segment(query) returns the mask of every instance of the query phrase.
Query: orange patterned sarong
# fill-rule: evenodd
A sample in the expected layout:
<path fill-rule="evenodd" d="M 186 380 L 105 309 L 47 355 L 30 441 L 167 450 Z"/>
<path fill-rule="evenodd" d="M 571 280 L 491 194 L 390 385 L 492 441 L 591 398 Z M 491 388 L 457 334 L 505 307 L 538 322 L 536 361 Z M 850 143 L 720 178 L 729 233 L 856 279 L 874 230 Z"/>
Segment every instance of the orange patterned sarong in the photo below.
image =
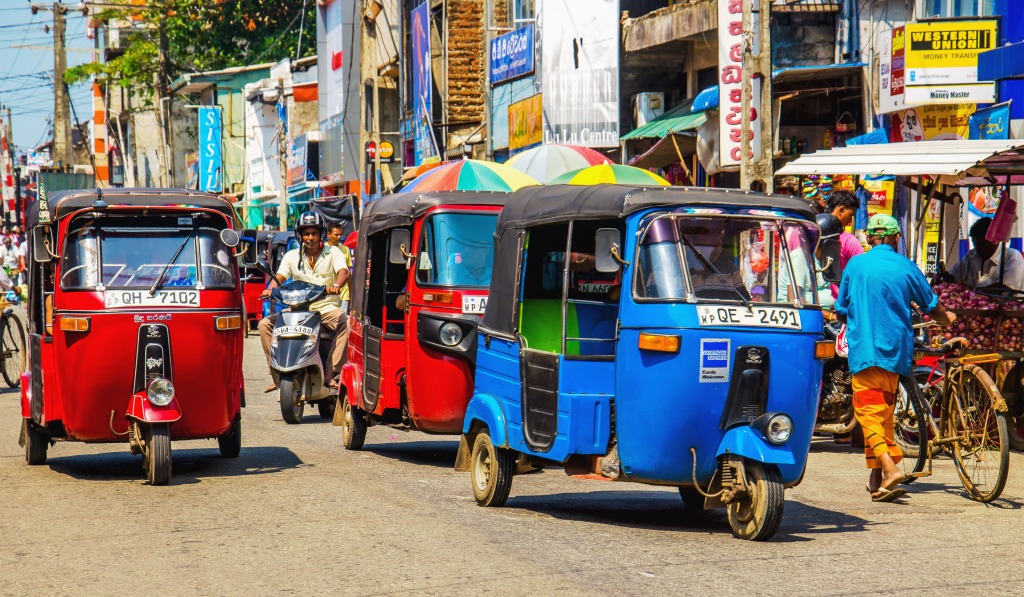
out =
<path fill-rule="evenodd" d="M 887 371 L 879 367 L 871 367 L 853 375 L 853 404 L 855 416 L 861 427 L 864 435 L 866 464 L 867 468 L 876 469 L 883 468 L 879 459 L 883 454 L 888 453 L 896 464 L 902 459 L 902 453 L 894 440 L 894 417 L 895 399 L 899 378 L 898 374 Z"/>

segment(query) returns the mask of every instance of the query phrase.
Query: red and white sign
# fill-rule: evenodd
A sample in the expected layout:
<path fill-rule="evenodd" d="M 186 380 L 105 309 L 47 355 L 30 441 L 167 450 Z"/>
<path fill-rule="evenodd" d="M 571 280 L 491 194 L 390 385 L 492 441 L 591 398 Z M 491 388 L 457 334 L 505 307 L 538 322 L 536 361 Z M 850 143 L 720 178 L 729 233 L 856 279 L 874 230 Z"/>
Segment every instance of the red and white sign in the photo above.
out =
<path fill-rule="evenodd" d="M 742 65 L 744 43 L 742 30 L 743 0 L 719 0 L 718 5 L 719 76 L 720 144 L 720 163 L 723 169 L 735 169 L 742 160 L 741 144 L 744 133 L 750 138 L 750 157 L 760 154 L 760 125 L 758 108 L 760 104 L 761 82 L 757 77 L 751 80 L 750 119 L 749 126 L 745 132 L 742 125 L 742 91 L 744 75 Z"/>

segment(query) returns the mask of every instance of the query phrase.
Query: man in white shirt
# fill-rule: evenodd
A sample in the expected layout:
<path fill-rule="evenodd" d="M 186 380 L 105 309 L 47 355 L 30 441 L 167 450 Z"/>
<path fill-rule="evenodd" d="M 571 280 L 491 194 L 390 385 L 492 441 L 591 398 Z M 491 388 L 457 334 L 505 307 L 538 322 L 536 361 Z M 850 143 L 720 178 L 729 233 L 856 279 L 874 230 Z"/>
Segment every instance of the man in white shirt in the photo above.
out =
<path fill-rule="evenodd" d="M 981 218 L 972 225 L 969 232 L 974 248 L 967 252 L 965 256 L 950 269 L 946 278 L 973 288 L 980 288 L 999 283 L 1002 269 L 1002 283 L 1009 288 L 1019 291 L 1024 290 L 1024 257 L 1021 252 L 1010 247 L 1005 247 L 1005 254 L 998 243 L 993 243 L 985 238 L 992 220 L 991 218 Z"/>
<path fill-rule="evenodd" d="M 0 260 L 4 269 L 15 285 L 18 285 L 20 253 L 17 246 L 13 245 L 12 237 L 8 235 L 3 237 L 3 243 L 0 247 Z"/>

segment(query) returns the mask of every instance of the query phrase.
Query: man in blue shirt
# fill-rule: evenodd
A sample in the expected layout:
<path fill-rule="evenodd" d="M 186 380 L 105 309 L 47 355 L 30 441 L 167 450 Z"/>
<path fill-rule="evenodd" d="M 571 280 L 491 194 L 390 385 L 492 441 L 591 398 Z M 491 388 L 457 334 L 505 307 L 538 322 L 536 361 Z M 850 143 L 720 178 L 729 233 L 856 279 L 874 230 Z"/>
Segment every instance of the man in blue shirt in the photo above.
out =
<path fill-rule="evenodd" d="M 853 375 L 853 403 L 856 417 L 863 430 L 867 465 L 871 472 L 868 485 L 874 501 L 891 501 L 907 492 L 895 487 L 905 480 L 896 464 L 903 458 L 894 440 L 894 405 L 900 375 L 910 376 L 913 358 L 912 302 L 942 325 L 951 325 L 956 317 L 941 306 L 923 274 L 914 263 L 896 252 L 900 229 L 894 217 L 877 213 L 869 221 L 867 232 L 871 251 L 851 258 L 844 271 L 834 309 L 840 320 L 847 324 L 850 370 Z"/>

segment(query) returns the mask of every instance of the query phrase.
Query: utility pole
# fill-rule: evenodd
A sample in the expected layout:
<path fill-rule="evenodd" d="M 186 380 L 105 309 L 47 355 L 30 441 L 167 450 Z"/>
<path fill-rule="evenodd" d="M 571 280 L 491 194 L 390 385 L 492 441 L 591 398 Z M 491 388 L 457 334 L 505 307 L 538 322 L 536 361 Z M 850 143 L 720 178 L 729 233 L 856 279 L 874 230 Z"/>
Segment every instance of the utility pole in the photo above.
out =
<path fill-rule="evenodd" d="M 73 151 L 69 99 L 64 79 L 65 72 L 67 67 L 65 47 L 65 18 L 68 8 L 60 3 L 54 3 L 51 10 L 53 17 L 54 51 L 54 120 L 53 159 L 58 168 L 67 171 L 73 166 Z"/>
<path fill-rule="evenodd" d="M 770 0 L 743 0 L 743 29 L 745 38 L 742 69 L 743 73 L 741 131 L 751 131 L 751 115 L 752 99 L 756 100 L 760 137 L 759 152 L 751 157 L 750 135 L 743 134 L 741 141 L 740 188 L 753 189 L 769 192 L 773 191 L 773 160 L 774 154 L 771 71 Z M 760 78 L 761 90 L 758 98 L 752 98 L 752 80 L 756 75 Z M 755 29 L 755 15 L 757 20 Z"/>
<path fill-rule="evenodd" d="M 287 222 L 288 214 L 287 149 L 288 108 L 285 99 L 285 82 L 282 77 L 278 82 L 278 101 L 282 107 L 281 113 L 280 134 L 278 138 L 279 178 L 279 229 L 283 231 L 288 230 Z"/>

